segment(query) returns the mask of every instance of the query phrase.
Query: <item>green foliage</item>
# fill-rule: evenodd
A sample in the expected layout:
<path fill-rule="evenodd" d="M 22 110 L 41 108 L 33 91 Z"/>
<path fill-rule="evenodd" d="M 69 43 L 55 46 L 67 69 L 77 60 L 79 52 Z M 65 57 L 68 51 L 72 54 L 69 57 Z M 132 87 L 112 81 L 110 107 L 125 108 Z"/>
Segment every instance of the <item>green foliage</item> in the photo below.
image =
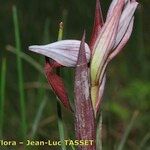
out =
<path fill-rule="evenodd" d="M 22 61 L 19 55 L 19 54 L 21 50 L 21 45 L 20 36 L 19 27 L 17 14 L 17 10 L 15 6 L 13 6 L 13 19 L 14 23 L 15 37 L 16 55 L 17 53 L 17 63 L 18 79 L 18 83 L 20 100 L 20 105 L 21 119 L 20 121 L 22 133 L 22 138 L 26 139 L 27 130 L 26 115 L 25 99 L 24 87 L 23 74 L 23 70 Z"/>
<path fill-rule="evenodd" d="M 3 136 L 3 128 L 5 116 L 4 117 L 4 112 L 5 104 L 4 106 L 5 102 L 4 104 L 5 100 L 5 92 L 6 88 L 5 90 L 6 84 L 6 66 L 7 68 L 6 63 L 6 58 L 4 57 L 3 56 L 1 68 L 0 81 L 0 138 L 4 137 Z"/>

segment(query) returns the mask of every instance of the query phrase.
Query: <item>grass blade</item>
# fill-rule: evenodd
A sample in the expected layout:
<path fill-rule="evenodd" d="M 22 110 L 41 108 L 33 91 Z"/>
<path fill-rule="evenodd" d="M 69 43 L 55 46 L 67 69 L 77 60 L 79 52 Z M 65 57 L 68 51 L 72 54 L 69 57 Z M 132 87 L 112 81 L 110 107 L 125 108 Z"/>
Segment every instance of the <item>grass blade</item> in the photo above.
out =
<path fill-rule="evenodd" d="M 23 72 L 22 61 L 20 57 L 21 45 L 20 37 L 19 28 L 18 21 L 17 10 L 15 6 L 13 6 L 13 20 L 14 24 L 15 36 L 16 54 L 17 52 L 17 63 L 18 79 L 19 88 L 20 104 L 21 119 L 20 123 L 21 122 L 22 138 L 25 139 L 26 137 L 27 126 L 26 119 L 25 104 L 25 96 L 24 87 L 23 76 Z"/>
<path fill-rule="evenodd" d="M 5 94 L 6 79 L 6 60 L 5 56 L 2 60 L 1 73 L 1 78 L 0 82 L 1 80 L 0 85 L 0 138 L 4 137 L 3 136 L 3 131 L 4 117 L 4 108 Z"/>
<path fill-rule="evenodd" d="M 44 109 L 46 105 L 47 99 L 46 101 L 46 97 L 41 103 L 39 108 L 37 112 L 37 114 L 34 121 L 32 128 L 31 134 L 31 138 L 33 138 L 34 137 L 38 127 L 42 114 Z"/>
<path fill-rule="evenodd" d="M 28 55 L 23 52 L 20 51 L 19 54 L 17 53 L 16 48 L 13 47 L 9 45 L 6 47 L 7 50 L 12 53 L 17 55 L 18 56 L 23 59 L 31 65 L 38 71 L 42 74 L 44 74 L 43 68 L 38 62 Z"/>
<path fill-rule="evenodd" d="M 71 146 L 72 150 L 76 150 L 74 146 L 72 144 Z"/>
<path fill-rule="evenodd" d="M 60 139 L 62 144 L 61 145 L 62 150 L 66 150 L 66 146 L 64 142 L 65 138 L 64 123 L 63 124 L 62 112 L 60 103 L 57 101 L 57 112 L 58 126 Z M 58 35 L 58 41 L 61 40 L 62 40 L 63 34 L 63 24 L 61 21 Z M 57 72 L 60 76 L 60 69 L 57 69 Z"/>
<path fill-rule="evenodd" d="M 49 32 L 49 27 L 50 23 L 49 19 L 46 19 L 44 29 L 43 44 L 45 44 L 49 42 L 50 41 Z M 38 91 L 38 97 L 37 98 L 39 102 L 43 99 L 46 93 L 45 94 L 45 89 L 42 87 L 44 86 L 41 86 Z M 39 73 L 39 75 L 38 79 L 41 84 L 42 85 L 44 85 L 45 81 L 45 76 L 42 75 L 44 74 Z M 41 58 L 40 56 L 40 64 L 43 64 L 44 60 L 45 61 L 42 56 Z"/>
<path fill-rule="evenodd" d="M 44 34 L 43 39 L 43 44 L 46 44 L 50 42 L 49 29 L 50 24 L 50 20 L 48 19 L 46 19 L 44 27 L 44 32 L 43 36 Z"/>
<path fill-rule="evenodd" d="M 133 126 L 137 118 L 139 112 L 137 111 L 135 111 L 128 126 L 122 138 L 121 142 L 120 142 L 118 147 L 117 150 L 123 150 L 124 148 L 125 142 L 126 142 L 130 132 L 131 132 Z"/>
<path fill-rule="evenodd" d="M 96 146 L 97 150 L 102 150 L 102 113 L 101 111 L 100 116 L 98 122 L 97 130 L 96 137 Z"/>
<path fill-rule="evenodd" d="M 41 86 L 38 90 L 38 93 L 37 96 L 38 94 L 37 98 L 39 103 L 41 100 L 41 103 L 37 112 L 32 128 L 31 134 L 31 138 L 34 138 L 39 124 L 42 114 L 46 104 L 46 100 L 47 101 L 45 97 L 45 88 L 44 90 L 43 86 Z M 49 42 L 49 23 L 50 25 L 48 18 L 45 22 L 44 33 L 43 40 L 43 44 L 47 44 L 45 43 Z M 44 74 L 39 73 L 39 83 L 41 83 L 41 85 L 44 85 L 43 84 L 45 80 L 44 76 L 42 75 Z M 42 64 L 43 60 L 42 56 L 40 59 L 40 64 Z M 44 70 L 42 68 L 42 65 L 40 70 Z"/>
<path fill-rule="evenodd" d="M 58 126 L 60 139 L 62 144 L 61 145 L 62 150 L 66 150 L 66 146 L 64 142 L 65 138 L 64 125 L 62 115 L 61 106 L 59 102 L 57 100 L 57 112 Z"/>
<path fill-rule="evenodd" d="M 140 150 L 143 150 L 145 145 L 146 145 L 146 142 L 147 144 L 150 139 L 150 132 L 146 134 L 142 140 L 139 147 L 140 147 Z"/>

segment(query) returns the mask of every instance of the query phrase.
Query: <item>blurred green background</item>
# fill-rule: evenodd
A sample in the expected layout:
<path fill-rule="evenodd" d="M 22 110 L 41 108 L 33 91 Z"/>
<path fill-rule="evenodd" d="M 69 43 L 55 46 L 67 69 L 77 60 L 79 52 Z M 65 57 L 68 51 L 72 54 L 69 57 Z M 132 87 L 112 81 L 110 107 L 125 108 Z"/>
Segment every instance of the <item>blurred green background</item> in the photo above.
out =
<path fill-rule="evenodd" d="M 86 40 L 89 41 L 93 23 L 95 5 L 95 1 L 87 0 L 82 1 L 78 0 L 46 0 L 42 1 L 38 0 L 0 0 L 0 63 L 1 67 L 0 76 L 1 77 L 0 84 L 0 101 L 1 99 L 0 109 L 1 139 L 18 140 L 23 140 L 26 136 L 37 140 L 54 139 L 59 139 L 57 116 L 56 101 L 55 95 L 52 93 L 42 72 L 42 67 L 44 67 L 44 57 L 28 51 L 28 46 L 35 44 L 43 44 L 53 42 L 57 40 L 58 30 L 60 21 L 64 21 L 64 35 L 63 39 L 81 39 L 82 34 L 84 29 L 86 29 L 87 35 Z M 102 108 L 103 114 L 103 135 L 102 137 L 104 150 L 119 150 L 119 146 L 122 142 L 125 150 L 150 150 L 150 84 L 149 80 L 150 72 L 150 44 L 149 39 L 150 35 L 149 20 L 150 0 L 142 0 L 136 12 L 135 24 L 132 36 L 126 47 L 124 49 L 109 65 L 107 72 L 107 80 L 106 87 L 103 99 L 103 104 Z M 13 15 L 12 8 L 15 4 L 17 8 L 21 43 L 22 59 L 19 58 L 19 55 L 14 54 L 16 45 L 15 30 L 13 19 Z M 62 111 L 65 131 L 65 137 L 74 139 L 74 128 L 73 123 L 74 121 L 73 114 L 69 113 L 62 107 Z M 62 69 L 61 73 L 64 78 L 71 100 L 73 100 L 73 82 L 74 74 L 72 69 Z M 102 9 L 105 16 L 111 0 L 101 0 Z M 25 93 L 22 93 L 22 101 L 20 98 L 20 92 L 23 87 Z M 59 147 L 52 147 L 54 148 L 45 147 L 44 149 L 62 149 Z M 42 147 L 33 147 L 30 149 L 43 149 Z M 0 146 L 0 150 L 9 149 L 5 147 Z M 24 148 L 20 146 L 15 148 L 20 150 Z M 21 68 L 23 71 L 23 77 L 21 73 Z M 27 129 L 26 132 L 21 129 Z M 27 127 L 24 126 L 26 121 Z M 17 75 L 20 74 L 21 78 Z M 72 148 L 68 147 L 67 150 Z"/>

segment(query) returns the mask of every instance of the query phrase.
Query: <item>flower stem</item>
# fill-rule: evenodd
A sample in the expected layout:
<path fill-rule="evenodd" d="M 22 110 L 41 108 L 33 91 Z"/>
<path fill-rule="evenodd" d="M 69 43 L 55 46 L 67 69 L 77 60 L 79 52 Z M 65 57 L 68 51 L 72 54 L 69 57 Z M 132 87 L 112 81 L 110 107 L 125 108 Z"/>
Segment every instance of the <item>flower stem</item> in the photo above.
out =
<path fill-rule="evenodd" d="M 60 103 L 57 101 L 57 112 L 58 124 L 59 134 L 61 142 L 61 146 L 62 150 L 66 150 L 66 146 L 64 142 L 65 138 L 64 123 L 63 124 L 62 112 Z M 63 34 L 63 24 L 61 21 L 58 34 L 58 41 L 62 40 Z M 59 68 L 56 70 L 58 75 L 60 76 L 60 69 Z"/>

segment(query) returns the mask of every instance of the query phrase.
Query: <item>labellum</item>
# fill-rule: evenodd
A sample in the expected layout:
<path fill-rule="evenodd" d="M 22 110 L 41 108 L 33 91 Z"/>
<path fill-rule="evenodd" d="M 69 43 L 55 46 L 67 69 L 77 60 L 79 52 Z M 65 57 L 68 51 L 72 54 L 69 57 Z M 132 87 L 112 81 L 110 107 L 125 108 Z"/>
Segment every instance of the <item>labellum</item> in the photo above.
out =
<path fill-rule="evenodd" d="M 80 41 L 78 40 L 64 40 L 60 41 L 45 45 L 39 45 L 41 46 L 36 45 L 32 46 L 29 47 L 29 50 L 43 55 L 48 57 L 54 60 L 63 66 L 70 67 L 75 67 L 76 65 L 78 55 L 79 51 Z M 90 50 L 89 46 L 86 43 L 85 45 L 86 57 L 88 62 L 89 62 L 91 53 Z"/>

